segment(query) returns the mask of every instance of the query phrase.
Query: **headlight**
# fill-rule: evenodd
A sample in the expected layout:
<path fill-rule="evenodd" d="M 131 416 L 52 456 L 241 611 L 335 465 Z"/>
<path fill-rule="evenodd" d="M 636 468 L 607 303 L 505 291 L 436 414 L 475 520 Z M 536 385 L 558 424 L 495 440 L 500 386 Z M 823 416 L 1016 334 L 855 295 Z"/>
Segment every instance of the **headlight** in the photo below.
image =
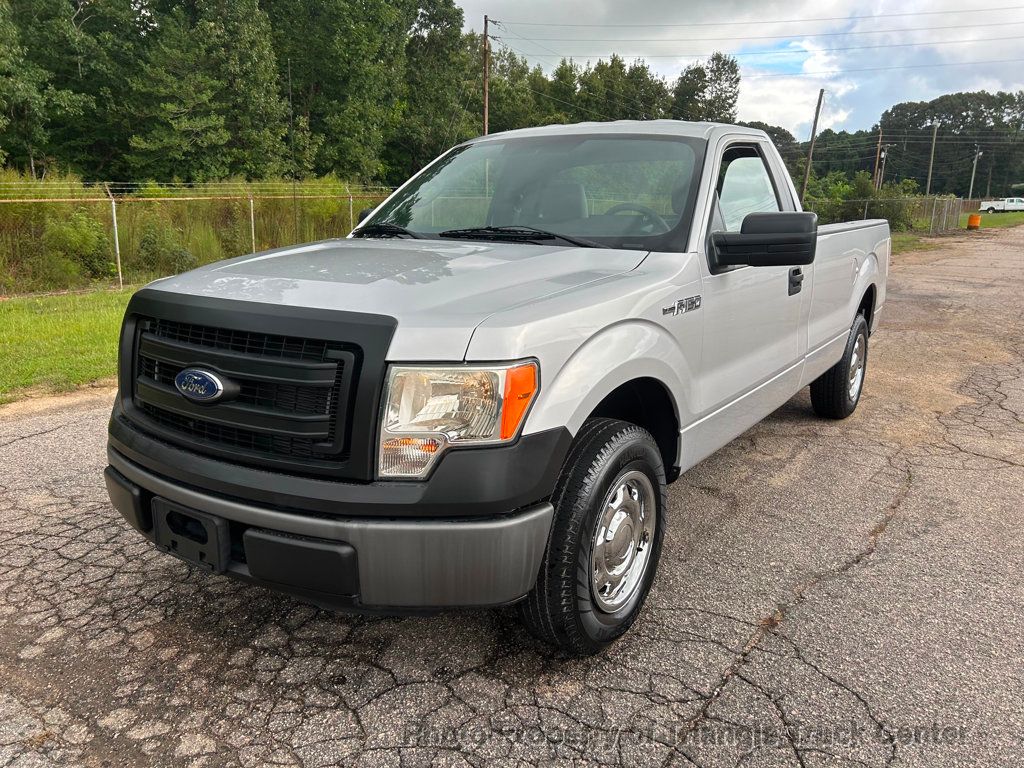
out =
<path fill-rule="evenodd" d="M 453 444 L 483 444 L 507 442 L 515 437 L 537 389 L 538 371 L 534 362 L 501 366 L 460 366 L 456 367 L 394 366 L 390 368 L 384 395 L 379 453 L 379 476 L 384 477 L 423 477 L 441 453 Z"/>

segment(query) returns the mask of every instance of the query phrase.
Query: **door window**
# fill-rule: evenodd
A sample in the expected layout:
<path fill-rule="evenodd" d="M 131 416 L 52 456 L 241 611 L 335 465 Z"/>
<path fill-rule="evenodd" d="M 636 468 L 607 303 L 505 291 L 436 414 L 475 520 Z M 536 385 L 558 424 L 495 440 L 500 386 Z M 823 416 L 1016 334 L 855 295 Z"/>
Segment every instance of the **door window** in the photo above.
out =
<path fill-rule="evenodd" d="M 724 154 L 719 173 L 717 188 L 718 203 L 721 228 L 731 232 L 739 231 L 746 214 L 757 212 L 778 212 L 781 207 L 768 169 L 760 153 L 752 146 L 729 147 Z"/>

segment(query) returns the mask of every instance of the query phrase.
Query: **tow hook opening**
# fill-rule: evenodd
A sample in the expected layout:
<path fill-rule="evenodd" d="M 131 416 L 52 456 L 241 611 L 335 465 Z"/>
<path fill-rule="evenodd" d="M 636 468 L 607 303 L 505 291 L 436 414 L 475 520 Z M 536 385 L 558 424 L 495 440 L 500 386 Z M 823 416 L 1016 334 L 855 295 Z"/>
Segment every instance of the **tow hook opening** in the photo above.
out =
<path fill-rule="evenodd" d="M 174 511 L 167 513 L 167 520 L 168 526 L 172 532 L 197 543 L 205 545 L 208 541 L 208 535 L 202 523 L 196 519 Z"/>

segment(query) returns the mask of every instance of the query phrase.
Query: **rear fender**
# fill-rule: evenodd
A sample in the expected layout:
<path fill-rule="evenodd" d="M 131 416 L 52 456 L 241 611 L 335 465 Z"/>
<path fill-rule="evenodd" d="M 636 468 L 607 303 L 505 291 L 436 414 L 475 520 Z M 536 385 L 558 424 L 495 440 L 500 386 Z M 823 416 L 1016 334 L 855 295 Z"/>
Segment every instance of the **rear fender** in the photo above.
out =
<path fill-rule="evenodd" d="M 884 275 L 881 269 L 878 256 L 873 252 L 867 255 L 859 264 L 854 283 L 854 287 L 851 298 L 852 304 L 850 312 L 851 323 L 864 296 L 871 286 L 875 286 L 875 296 L 871 331 L 874 331 L 874 319 L 877 318 L 885 300 L 885 282 Z M 887 252 L 883 252 L 887 262 Z"/>

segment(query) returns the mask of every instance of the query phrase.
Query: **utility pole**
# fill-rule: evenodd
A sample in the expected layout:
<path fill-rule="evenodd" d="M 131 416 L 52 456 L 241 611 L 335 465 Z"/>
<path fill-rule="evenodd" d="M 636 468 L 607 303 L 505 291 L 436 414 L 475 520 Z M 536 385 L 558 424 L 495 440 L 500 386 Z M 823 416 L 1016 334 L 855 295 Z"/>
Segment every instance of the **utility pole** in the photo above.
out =
<path fill-rule="evenodd" d="M 976 144 L 972 168 L 972 172 L 968 196 L 967 199 L 969 200 L 973 199 L 973 191 L 978 160 L 983 154 L 983 153 Z"/>
<path fill-rule="evenodd" d="M 896 145 L 892 144 L 884 144 L 881 149 L 881 165 L 879 170 L 876 188 L 878 191 L 883 187 L 887 156 L 890 149 Z"/>
<path fill-rule="evenodd" d="M 483 134 L 487 135 L 489 131 L 489 78 L 490 58 L 489 35 L 489 17 L 484 15 L 483 38 Z"/>
<path fill-rule="evenodd" d="M 933 133 L 927 180 L 925 196 L 930 195 L 930 187 L 931 187 L 934 158 L 936 144 L 938 125 L 937 121 L 933 126 Z"/>
<path fill-rule="evenodd" d="M 812 128 L 809 146 L 807 161 L 803 183 L 800 196 L 801 203 L 802 203 L 806 192 L 812 167 L 813 155 L 819 118 L 825 91 L 822 87 L 819 92 Z"/>
<path fill-rule="evenodd" d="M 881 125 L 879 131 L 873 175 L 873 182 L 876 189 L 878 188 L 878 175 L 879 171 L 882 147 L 882 141 L 883 135 Z"/>

